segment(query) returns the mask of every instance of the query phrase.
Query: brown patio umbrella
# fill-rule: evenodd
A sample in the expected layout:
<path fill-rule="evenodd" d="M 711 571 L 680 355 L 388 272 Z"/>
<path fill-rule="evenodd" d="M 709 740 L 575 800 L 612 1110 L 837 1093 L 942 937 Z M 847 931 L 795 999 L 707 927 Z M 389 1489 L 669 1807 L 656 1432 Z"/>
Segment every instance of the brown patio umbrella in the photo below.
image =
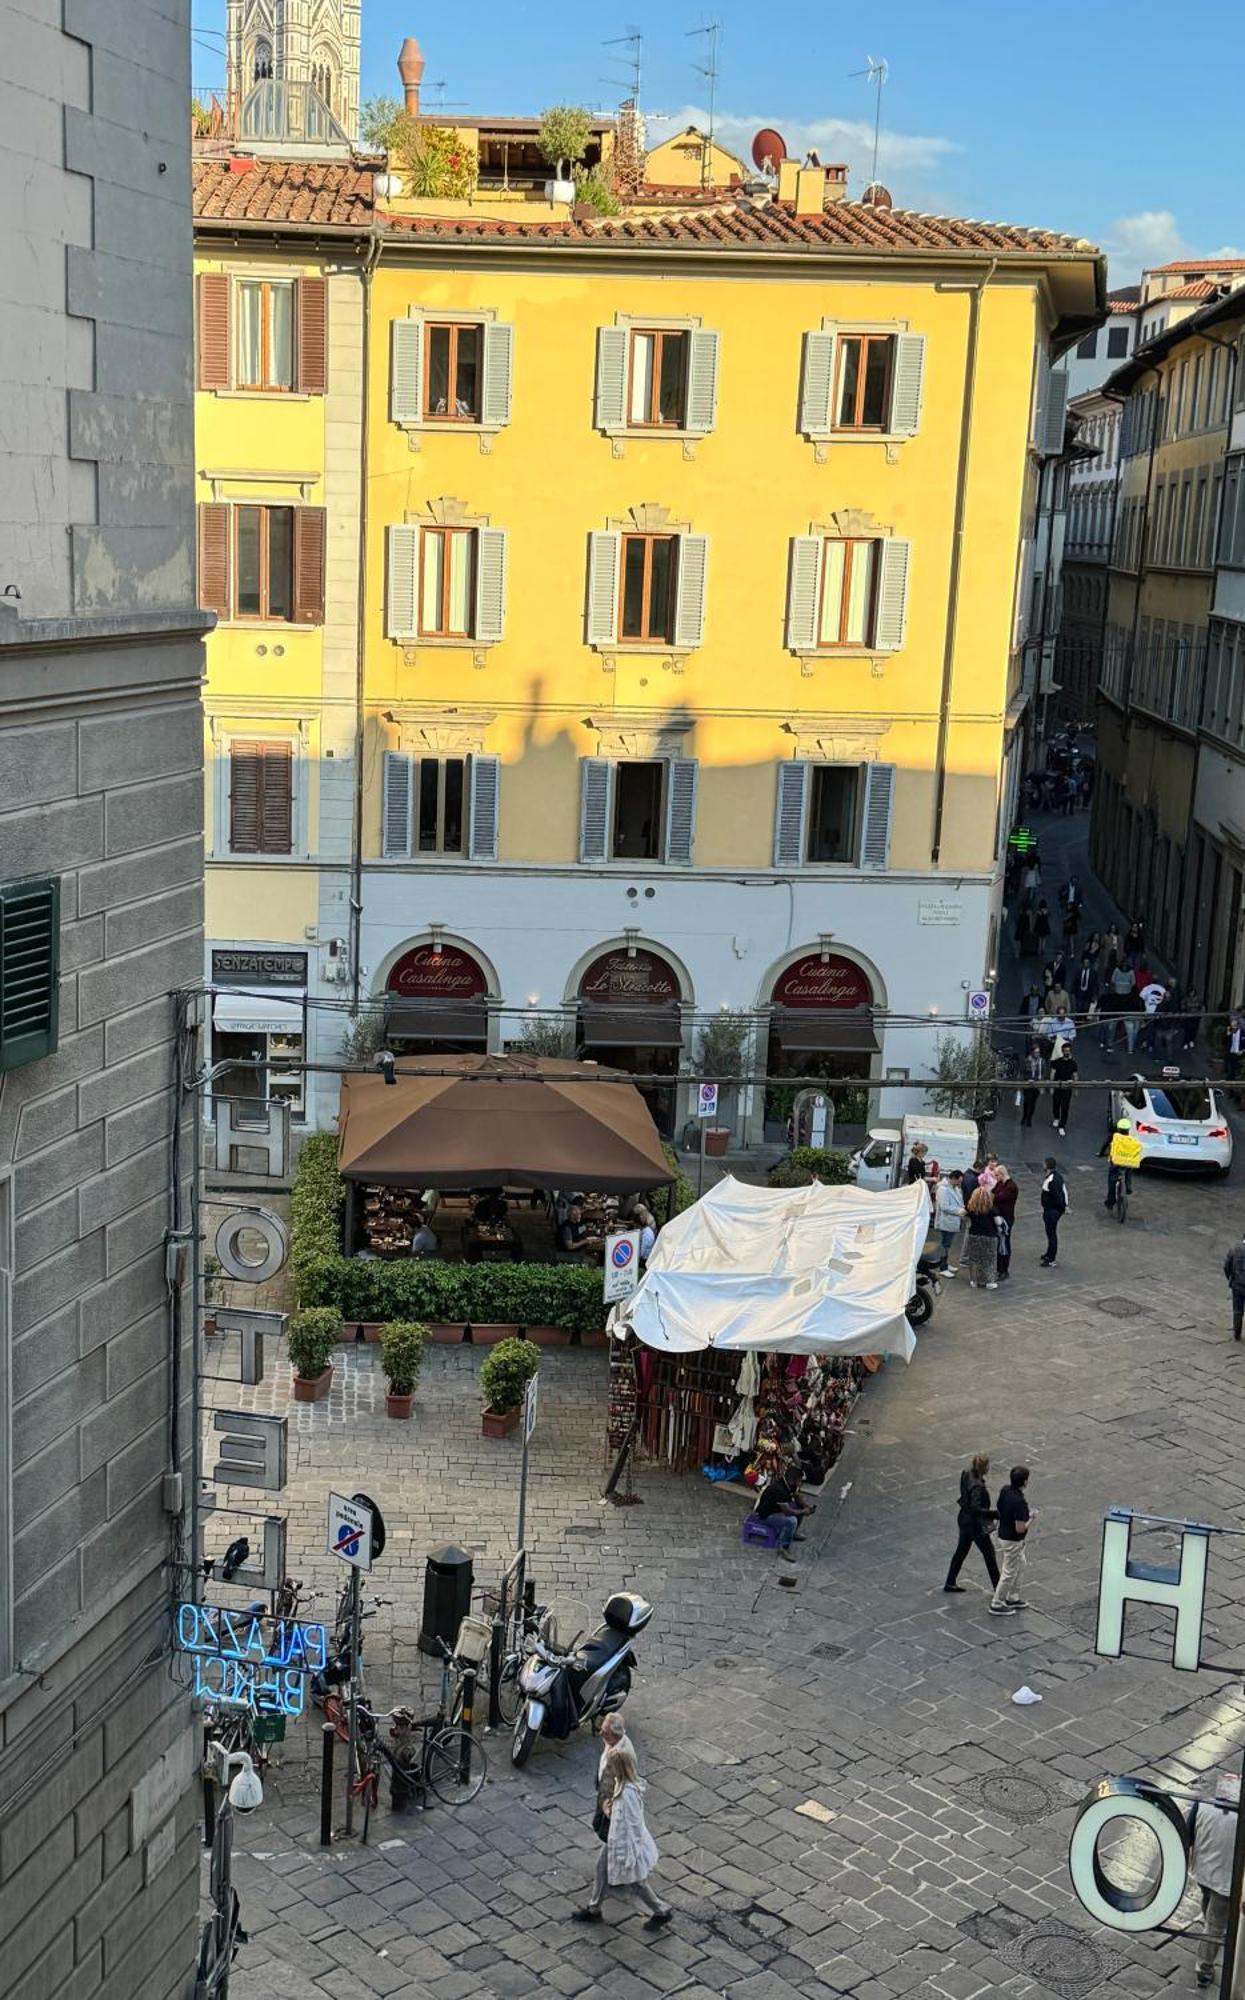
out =
<path fill-rule="evenodd" d="M 339 1116 L 339 1168 L 344 1177 L 368 1183 L 453 1188 L 509 1185 L 624 1193 L 671 1182 L 673 1176 L 647 1106 L 636 1087 L 616 1071 L 570 1061 L 472 1054 L 399 1059 L 393 1086 L 379 1074 L 342 1077 Z"/>

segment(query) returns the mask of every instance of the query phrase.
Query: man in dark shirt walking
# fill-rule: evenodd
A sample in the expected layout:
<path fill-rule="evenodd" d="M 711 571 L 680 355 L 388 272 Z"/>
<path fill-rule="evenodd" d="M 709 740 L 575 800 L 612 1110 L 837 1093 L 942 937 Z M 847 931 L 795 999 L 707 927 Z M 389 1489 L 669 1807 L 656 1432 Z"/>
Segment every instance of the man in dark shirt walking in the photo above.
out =
<path fill-rule="evenodd" d="M 1033 1518 L 1024 1493 L 1031 1473 L 1026 1465 L 1011 1467 L 1008 1484 L 1000 1490 L 997 1503 L 999 1579 L 989 1609 L 991 1614 L 997 1616 L 1013 1615 L 1027 1604 L 1018 1592 L 1027 1559 L 1026 1539 Z"/>
<path fill-rule="evenodd" d="M 1045 1170 L 1041 1188 L 1041 1208 L 1047 1243 L 1047 1252 L 1040 1260 L 1042 1267 L 1053 1267 L 1057 1262 L 1059 1224 L 1068 1207 L 1066 1184 L 1053 1156 L 1047 1156 L 1044 1163 Z"/>

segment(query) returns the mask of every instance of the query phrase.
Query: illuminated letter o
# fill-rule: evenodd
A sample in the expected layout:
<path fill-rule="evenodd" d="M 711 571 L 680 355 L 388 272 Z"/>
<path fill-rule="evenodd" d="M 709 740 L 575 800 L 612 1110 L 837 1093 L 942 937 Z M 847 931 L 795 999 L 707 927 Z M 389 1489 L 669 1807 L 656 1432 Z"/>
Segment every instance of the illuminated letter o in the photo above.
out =
<path fill-rule="evenodd" d="M 266 1209 L 254 1208 L 233 1212 L 219 1224 L 215 1238 L 215 1254 L 225 1274 L 237 1282 L 266 1283 L 282 1269 L 288 1253 L 288 1233 L 282 1219 Z M 247 1232 L 258 1234 L 266 1245 L 265 1255 L 258 1261 L 251 1261 L 242 1255 L 241 1238 Z"/>
<path fill-rule="evenodd" d="M 1069 1845 L 1069 1867 L 1073 1887 L 1083 1907 L 1096 1921 L 1118 1931 L 1135 1933 L 1157 1928 L 1171 1919 L 1184 1896 L 1187 1882 L 1188 1836 L 1184 1818 L 1175 1802 L 1166 1794 L 1133 1778 L 1104 1779 L 1081 1807 Z M 1118 1821 L 1134 1821 L 1146 1826 L 1158 1840 L 1161 1862 L 1159 1877 L 1154 1886 L 1134 1893 L 1111 1882 L 1098 1856 L 1098 1843 L 1109 1825 Z"/>

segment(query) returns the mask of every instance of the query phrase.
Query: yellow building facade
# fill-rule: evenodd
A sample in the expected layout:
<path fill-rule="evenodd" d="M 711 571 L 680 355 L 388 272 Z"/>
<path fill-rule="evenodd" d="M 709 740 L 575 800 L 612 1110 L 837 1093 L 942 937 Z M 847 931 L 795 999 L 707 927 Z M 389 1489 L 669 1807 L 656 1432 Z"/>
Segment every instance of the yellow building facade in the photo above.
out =
<path fill-rule="evenodd" d="M 203 275 L 273 256 L 328 280 L 325 396 L 238 405 L 239 391 L 201 391 L 199 468 L 205 507 L 273 497 L 325 511 L 325 625 L 258 632 L 235 594 L 209 647 L 216 825 L 228 815 L 219 764 L 242 726 L 304 730 L 299 853 L 274 862 L 220 856 L 208 931 L 308 955 L 311 994 L 383 1004 L 397 1048 L 503 1047 L 541 1033 L 641 1075 L 665 1127 L 680 1125 L 706 1030 L 725 1013 L 737 1030 L 743 1072 L 791 1079 L 769 1090 L 734 1088 L 726 1116 L 743 1137 L 781 1128 L 800 1077 L 925 1074 L 936 1038 L 990 982 L 1020 704 L 1021 577 L 1043 435 L 1050 355 L 1102 316 L 1101 260 L 1074 239 L 860 207 L 817 167 L 789 178 L 789 196 L 595 220 L 554 209 L 541 221 L 481 197 L 451 213 L 389 193 L 347 249 L 308 258 L 309 223 L 271 224 L 272 246 L 224 255 L 199 224 Z M 339 851 L 346 767 L 362 831 L 359 854 Z M 330 580 L 333 549 L 361 543 L 365 568 Z M 347 671 L 346 600 L 352 582 L 363 643 Z"/>

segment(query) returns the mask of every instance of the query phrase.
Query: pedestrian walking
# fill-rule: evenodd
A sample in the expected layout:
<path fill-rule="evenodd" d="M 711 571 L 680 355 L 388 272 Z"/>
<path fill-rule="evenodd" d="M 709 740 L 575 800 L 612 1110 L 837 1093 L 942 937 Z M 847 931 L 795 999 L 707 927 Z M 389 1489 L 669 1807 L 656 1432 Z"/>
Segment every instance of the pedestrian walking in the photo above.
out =
<path fill-rule="evenodd" d="M 966 1255 L 970 1287 L 976 1288 L 997 1289 L 997 1228 L 994 1217 L 994 1200 L 991 1191 L 979 1182 L 966 1204 L 968 1217 L 968 1232 Z"/>
<path fill-rule="evenodd" d="M 602 1811 L 608 1822 L 608 1832 L 597 1861 L 593 1887 L 588 1903 L 574 1913 L 579 1922 L 596 1923 L 603 1922 L 602 1903 L 609 1890 L 630 1890 L 649 1912 L 645 1928 L 655 1931 L 672 1921 L 672 1906 L 663 1903 L 648 1883 L 660 1853 L 644 1819 L 644 1784 L 639 1778 L 634 1754 L 620 1747 L 610 1751 L 606 1764 L 606 1780 L 612 1780 Z"/>
<path fill-rule="evenodd" d="M 1068 982 L 1069 970 L 1068 954 L 1061 946 L 1056 951 L 1050 965 L 1051 987 L 1066 991 Z"/>
<path fill-rule="evenodd" d="M 1101 934 L 1095 930 L 1090 933 L 1083 950 L 1083 954 L 1091 960 L 1096 971 L 1100 969 L 1103 952 L 1103 943 Z"/>
<path fill-rule="evenodd" d="M 1087 948 L 1082 954 L 1075 978 L 1075 1011 L 1083 1015 L 1087 1012 L 1098 990 L 1098 980 L 1094 959 Z"/>
<path fill-rule="evenodd" d="M 1231 1292 L 1233 1337 L 1237 1341 L 1242 1340 L 1242 1327 L 1245 1316 L 1245 1237 L 1230 1249 L 1224 1260 L 1223 1271 Z"/>
<path fill-rule="evenodd" d="M 1026 1129 L 1032 1126 L 1034 1115 L 1041 1092 L 1041 1084 L 1044 1073 L 1044 1064 L 1039 1044 L 1035 1041 L 1030 1044 L 1029 1051 L 1024 1060 L 1022 1086 L 1018 1094 L 1022 1109 L 1021 1126 Z"/>
<path fill-rule="evenodd" d="M 997 1249 L 997 1273 L 1000 1284 L 1009 1279 L 1012 1254 L 1014 1218 L 1020 1189 L 1005 1165 L 999 1167 L 999 1176 L 992 1191 L 998 1240 Z"/>
<path fill-rule="evenodd" d="M 935 1201 L 935 1229 L 941 1244 L 939 1270 L 946 1276 L 956 1276 L 959 1264 L 950 1262 L 964 1222 L 965 1208 L 962 1187 L 963 1173 L 959 1170 L 953 1170 L 939 1179 Z"/>
<path fill-rule="evenodd" d="M 1029 1508 L 1025 1492 L 1030 1476 L 1030 1469 L 1023 1464 L 1011 1468 L 1007 1485 L 1000 1490 L 997 1502 L 999 1579 L 989 1609 L 991 1614 L 997 1616 L 1014 1615 L 1019 1610 L 1027 1607 L 1026 1601 L 1020 1594 L 1020 1587 L 1027 1560 L 1026 1541 L 1034 1516 Z"/>
<path fill-rule="evenodd" d="M 1123 946 L 1124 955 L 1135 962 L 1141 958 L 1145 949 L 1145 929 L 1144 920 L 1139 916 L 1135 916 L 1125 934 Z"/>
<path fill-rule="evenodd" d="M 1052 1125 L 1063 1138 L 1069 1121 L 1073 1094 L 1071 1086 L 1077 1075 L 1077 1065 L 1071 1042 L 1067 1037 L 1065 1024 L 1058 1033 L 1050 1066 L 1052 1085 Z"/>
<path fill-rule="evenodd" d="M 1192 1873 L 1201 1893 L 1204 1932 L 1198 1943 L 1196 1962 L 1196 1985 L 1206 1989 L 1214 1983 L 1219 1953 L 1226 1933 L 1230 1910 L 1236 1825 L 1240 1803 L 1240 1778 L 1234 1774 L 1222 1773 L 1216 1782 L 1214 1800 L 1196 1800 L 1191 1809 L 1187 1821 L 1191 1844 Z"/>
<path fill-rule="evenodd" d="M 1201 997 L 1193 987 L 1185 990 L 1183 1001 L 1182 1034 L 1182 1046 L 1185 1053 L 1194 1049 L 1201 1023 L 1203 1003 Z"/>
<path fill-rule="evenodd" d="M 1044 1163 L 1045 1172 L 1041 1187 L 1041 1206 L 1048 1251 L 1040 1260 L 1041 1265 L 1050 1269 L 1057 1263 L 1059 1226 L 1069 1207 L 1066 1185 L 1053 1156 L 1047 1156 Z"/>
<path fill-rule="evenodd" d="M 1021 879 L 1021 890 L 1027 907 L 1031 905 L 1039 895 L 1041 882 L 1041 872 L 1038 862 L 1031 858 L 1022 870 Z"/>
<path fill-rule="evenodd" d="M 976 1454 L 961 1475 L 957 1521 L 959 1536 L 943 1588 L 946 1593 L 964 1593 L 958 1577 L 969 1551 L 976 1545 L 982 1555 L 992 1585 L 997 1591 L 1000 1574 L 990 1531 L 996 1517 L 985 1481 L 990 1465 L 989 1454 Z"/>
<path fill-rule="evenodd" d="M 1119 930 L 1112 923 L 1102 936 L 1103 969 L 1108 977 L 1115 971 L 1121 956 L 1121 940 Z"/>
<path fill-rule="evenodd" d="M 924 1142 L 915 1142 L 912 1147 L 905 1169 L 905 1183 L 910 1184 L 926 1183 L 926 1163 L 928 1148 Z"/>
<path fill-rule="evenodd" d="M 1034 911 L 1033 932 L 1035 948 L 1040 955 L 1044 950 L 1045 945 L 1051 934 L 1050 914 L 1045 898 L 1040 898 Z"/>
<path fill-rule="evenodd" d="M 1239 1010 L 1233 1009 L 1229 1016 L 1225 1052 L 1225 1075 L 1229 1081 L 1236 1081 L 1239 1076 L 1242 1060 L 1245 1055 L 1245 1018 Z"/>
<path fill-rule="evenodd" d="M 1074 947 L 1080 927 L 1080 904 L 1075 902 L 1069 902 L 1065 909 L 1062 925 L 1062 933 L 1065 946 L 1070 952 Z"/>
<path fill-rule="evenodd" d="M 1167 995 L 1167 989 L 1156 977 L 1150 976 L 1139 990 L 1139 997 L 1145 1016 L 1138 1039 L 1141 1046 L 1154 1053 L 1158 1026 L 1157 1019 L 1158 1012 Z"/>
<path fill-rule="evenodd" d="M 1022 959 L 1030 955 L 1034 949 L 1033 920 L 1027 903 L 1021 906 L 1015 926 L 1015 942 L 1017 954 Z"/>

